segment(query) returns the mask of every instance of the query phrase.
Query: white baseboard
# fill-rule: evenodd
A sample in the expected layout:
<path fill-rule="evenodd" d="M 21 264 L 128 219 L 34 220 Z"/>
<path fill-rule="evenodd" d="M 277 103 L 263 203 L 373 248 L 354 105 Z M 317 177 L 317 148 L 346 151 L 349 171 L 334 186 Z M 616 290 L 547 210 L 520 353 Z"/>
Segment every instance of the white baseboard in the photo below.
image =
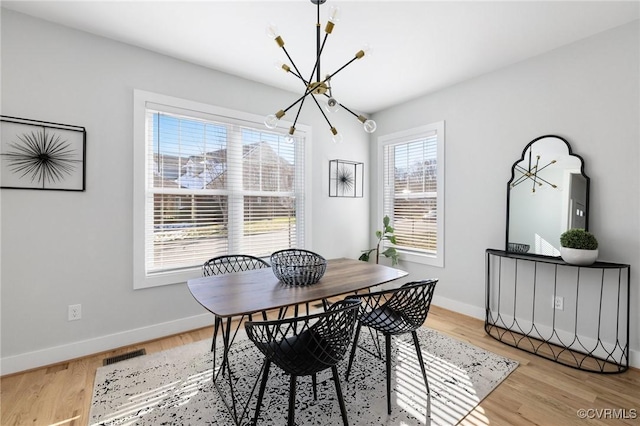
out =
<path fill-rule="evenodd" d="M 630 350 L 629 357 L 629 363 L 630 367 L 632 367 L 640 369 L 640 351 L 632 350 Z"/>
<path fill-rule="evenodd" d="M 471 305 L 436 295 L 434 295 L 432 303 L 437 306 L 459 313 L 475 318 L 479 319 L 484 321 L 485 317 L 485 309 L 472 305 Z"/>
<path fill-rule="evenodd" d="M 122 332 L 35 351 L 7 357 L 0 359 L 0 375 L 5 375 L 58 363 L 110 350 L 117 348 L 163 337 L 195 329 L 213 325 L 213 316 L 208 313 Z"/>

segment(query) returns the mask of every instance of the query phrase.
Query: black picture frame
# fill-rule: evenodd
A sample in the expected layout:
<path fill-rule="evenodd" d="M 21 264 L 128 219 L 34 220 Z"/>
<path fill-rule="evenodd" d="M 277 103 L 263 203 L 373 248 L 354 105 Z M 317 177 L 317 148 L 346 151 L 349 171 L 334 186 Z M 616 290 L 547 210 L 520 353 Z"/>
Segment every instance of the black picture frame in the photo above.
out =
<path fill-rule="evenodd" d="M 335 159 L 329 161 L 329 196 L 334 197 L 363 198 L 364 168 L 364 163 L 352 161 Z"/>
<path fill-rule="evenodd" d="M 85 191 L 86 171 L 86 128 L 78 126 L 0 115 L 0 189 L 23 189 L 73 191 Z"/>

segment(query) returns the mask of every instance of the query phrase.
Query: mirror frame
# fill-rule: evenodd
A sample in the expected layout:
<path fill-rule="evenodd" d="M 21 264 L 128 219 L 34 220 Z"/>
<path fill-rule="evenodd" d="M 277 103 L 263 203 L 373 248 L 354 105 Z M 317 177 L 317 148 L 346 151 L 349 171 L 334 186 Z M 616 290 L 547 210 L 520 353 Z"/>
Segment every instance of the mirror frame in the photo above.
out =
<path fill-rule="evenodd" d="M 589 210 L 590 200 L 590 179 L 584 171 L 585 165 L 584 159 L 579 155 L 574 153 L 570 144 L 565 138 L 557 135 L 550 134 L 537 137 L 526 145 L 522 152 L 521 158 L 515 162 L 513 164 L 511 168 L 511 178 L 507 183 L 506 223 L 505 242 L 505 252 L 513 253 L 517 253 L 519 252 L 509 250 L 510 207 L 511 199 L 510 195 L 511 185 L 515 178 L 515 169 L 518 164 L 525 160 L 526 153 L 533 144 L 538 141 L 545 138 L 555 138 L 564 142 L 567 148 L 567 155 L 577 158 L 580 162 L 580 172 L 586 181 L 586 186 L 585 209 L 586 214 L 585 223 L 585 230 L 588 230 L 589 220 L 590 214 Z M 523 254 L 545 257 L 553 257 L 544 255 L 532 253 L 518 253 Z"/>

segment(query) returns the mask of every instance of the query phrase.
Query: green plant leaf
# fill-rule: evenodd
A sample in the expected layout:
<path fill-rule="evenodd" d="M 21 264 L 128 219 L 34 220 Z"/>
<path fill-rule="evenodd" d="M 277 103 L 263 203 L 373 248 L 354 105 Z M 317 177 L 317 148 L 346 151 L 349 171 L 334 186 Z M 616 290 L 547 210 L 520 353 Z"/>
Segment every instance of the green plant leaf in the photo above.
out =
<path fill-rule="evenodd" d="M 392 260 L 392 265 L 396 265 L 397 264 L 399 259 L 399 255 L 396 249 L 392 247 L 388 248 L 384 251 L 382 253 L 385 257 L 393 259 Z"/>
<path fill-rule="evenodd" d="M 395 230 L 390 224 L 390 219 L 388 215 L 383 217 L 383 225 L 382 230 L 376 230 L 375 235 L 378 240 L 377 244 L 377 248 L 366 250 L 362 250 L 362 253 L 358 259 L 364 261 L 369 261 L 372 255 L 372 252 L 376 251 L 375 257 L 376 263 L 378 262 L 379 254 L 381 254 L 377 251 L 383 239 L 388 240 L 392 244 L 396 244 L 396 238 L 394 234 Z M 382 254 L 387 257 L 392 259 L 392 265 L 396 265 L 399 259 L 399 255 L 394 247 L 388 247 Z"/>

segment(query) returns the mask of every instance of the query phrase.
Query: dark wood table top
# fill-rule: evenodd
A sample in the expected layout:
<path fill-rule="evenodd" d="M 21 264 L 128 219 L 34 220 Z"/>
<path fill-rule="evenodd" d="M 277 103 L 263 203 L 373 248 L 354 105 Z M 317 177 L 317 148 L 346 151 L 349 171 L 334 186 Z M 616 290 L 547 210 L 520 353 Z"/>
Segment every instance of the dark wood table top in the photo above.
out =
<path fill-rule="evenodd" d="M 357 291 L 388 282 L 407 276 L 407 272 L 386 266 L 373 264 L 351 259 L 342 258 L 328 260 L 326 271 L 321 280 L 311 286 L 293 286 L 281 283 L 270 268 L 204 277 L 188 280 L 188 288 L 196 300 L 209 311 L 221 317 L 229 317 L 319 300 Z"/>

